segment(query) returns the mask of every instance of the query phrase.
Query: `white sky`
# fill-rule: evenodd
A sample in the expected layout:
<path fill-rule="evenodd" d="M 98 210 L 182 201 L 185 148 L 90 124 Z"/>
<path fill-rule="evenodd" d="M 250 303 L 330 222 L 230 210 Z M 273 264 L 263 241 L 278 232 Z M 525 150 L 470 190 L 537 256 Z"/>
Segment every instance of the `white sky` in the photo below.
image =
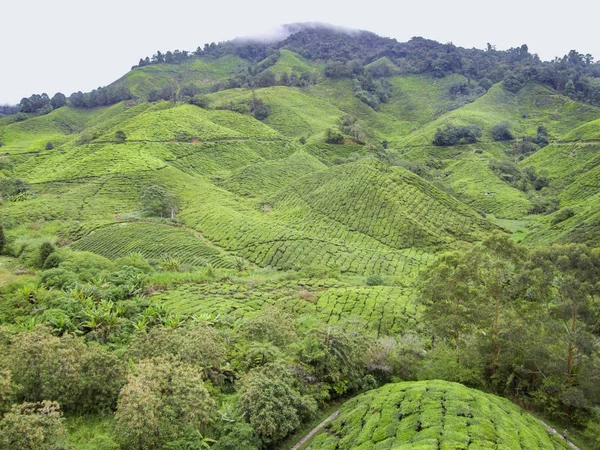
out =
<path fill-rule="evenodd" d="M 150 56 L 158 50 L 193 49 L 207 42 L 227 40 L 237 37 L 263 34 L 285 23 L 314 21 L 367 30 L 403 41 L 420 36 L 465 47 L 484 48 L 488 41 L 500 49 L 528 44 L 530 51 L 545 59 L 564 55 L 572 48 L 600 59 L 600 43 L 597 19 L 600 15 L 600 2 L 591 0 L 573 0 L 566 2 L 531 0 L 508 0 L 491 2 L 483 0 L 378 0 L 360 1 L 295 0 L 289 1 L 257 0 L 202 1 L 178 0 L 161 1 L 153 0 L 0 0 L 0 104 L 17 103 L 24 96 L 45 92 L 52 96 L 58 90 L 69 96 L 74 91 L 86 91 L 109 84 L 127 72 L 141 57 Z"/>

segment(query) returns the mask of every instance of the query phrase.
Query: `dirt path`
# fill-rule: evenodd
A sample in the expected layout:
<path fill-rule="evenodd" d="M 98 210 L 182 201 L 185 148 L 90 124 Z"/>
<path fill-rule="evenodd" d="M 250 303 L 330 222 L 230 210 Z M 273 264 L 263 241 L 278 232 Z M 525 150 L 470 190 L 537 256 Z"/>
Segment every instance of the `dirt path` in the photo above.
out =
<path fill-rule="evenodd" d="M 292 448 L 291 450 L 297 450 L 309 440 L 328 423 L 333 420 L 339 415 L 340 411 L 337 410 L 318 425 Z"/>
<path fill-rule="evenodd" d="M 559 435 L 559 432 L 542 421 L 538 419 L 541 424 L 546 428 L 548 432 Z M 576 445 L 571 442 L 567 440 L 567 443 L 572 449 L 577 450 L 581 450 Z"/>

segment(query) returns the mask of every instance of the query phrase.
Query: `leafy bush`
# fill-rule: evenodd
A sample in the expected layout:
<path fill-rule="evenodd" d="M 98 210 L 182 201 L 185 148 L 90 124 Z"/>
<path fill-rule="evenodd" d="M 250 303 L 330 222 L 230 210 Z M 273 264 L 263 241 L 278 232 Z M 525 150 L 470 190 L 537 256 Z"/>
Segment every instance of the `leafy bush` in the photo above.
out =
<path fill-rule="evenodd" d="M 491 132 L 492 138 L 496 141 L 506 141 L 511 140 L 514 138 L 509 128 L 509 123 L 503 122 L 494 126 Z"/>
<path fill-rule="evenodd" d="M 343 144 L 344 140 L 344 138 L 342 134 L 337 131 L 330 129 L 326 129 L 325 141 L 330 144 Z"/>
<path fill-rule="evenodd" d="M 199 107 L 205 109 L 210 105 L 210 101 L 208 97 L 205 95 L 199 94 L 192 97 L 188 100 L 188 103 Z"/>
<path fill-rule="evenodd" d="M 253 94 L 253 95 L 250 101 L 249 106 L 250 111 L 254 117 L 258 120 L 263 120 L 267 118 L 270 113 L 270 107 L 264 103 L 262 99 L 258 98 Z"/>
<path fill-rule="evenodd" d="M 117 143 L 123 143 L 126 141 L 127 137 L 125 132 L 121 130 L 117 130 L 114 135 L 114 141 Z"/>
<path fill-rule="evenodd" d="M 30 190 L 29 184 L 26 182 L 18 178 L 0 178 L 0 198 L 7 198 L 14 197 L 27 192 Z"/>
<path fill-rule="evenodd" d="M 145 185 L 140 192 L 140 200 L 143 211 L 154 216 L 167 217 L 173 214 L 174 209 L 176 208 L 177 202 L 175 197 L 166 191 L 163 187 L 156 185 Z"/>
<path fill-rule="evenodd" d="M 13 406 L 0 422 L 0 447 L 4 449 L 67 450 L 69 447 L 67 441 L 67 436 L 58 402 L 44 401 L 39 403 L 25 403 Z"/>
<path fill-rule="evenodd" d="M 373 276 L 369 276 L 366 280 L 366 284 L 369 286 L 376 286 L 383 285 L 384 283 L 383 279 L 379 276 L 375 275 L 371 275 Z"/>
<path fill-rule="evenodd" d="M 47 142 L 45 146 L 45 150 L 50 150 L 54 149 L 54 146 L 52 142 Z"/>
<path fill-rule="evenodd" d="M 576 214 L 574 210 L 570 207 L 566 207 L 557 212 L 552 219 L 551 222 L 552 225 L 555 225 L 566 220 L 567 220 L 572 217 Z"/>
<path fill-rule="evenodd" d="M 457 126 L 448 125 L 443 129 L 437 129 L 432 142 L 433 146 L 450 146 L 462 143 L 475 143 L 482 133 L 481 128 L 475 125 L 463 126 Z"/>

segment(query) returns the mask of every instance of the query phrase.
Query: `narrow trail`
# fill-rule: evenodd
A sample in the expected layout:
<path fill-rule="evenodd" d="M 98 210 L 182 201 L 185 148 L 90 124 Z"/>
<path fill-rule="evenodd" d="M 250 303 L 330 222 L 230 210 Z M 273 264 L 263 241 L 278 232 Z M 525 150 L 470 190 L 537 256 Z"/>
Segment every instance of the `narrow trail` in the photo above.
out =
<path fill-rule="evenodd" d="M 341 410 L 337 410 L 318 425 L 312 430 L 290 450 L 297 450 L 309 440 L 328 423 L 336 418 L 339 414 Z"/>
<path fill-rule="evenodd" d="M 548 432 L 559 435 L 558 431 L 548 425 L 542 421 L 538 419 L 541 424 L 546 428 Z M 571 442 L 567 440 L 567 443 L 572 449 L 577 450 L 581 450 L 581 449 Z"/>

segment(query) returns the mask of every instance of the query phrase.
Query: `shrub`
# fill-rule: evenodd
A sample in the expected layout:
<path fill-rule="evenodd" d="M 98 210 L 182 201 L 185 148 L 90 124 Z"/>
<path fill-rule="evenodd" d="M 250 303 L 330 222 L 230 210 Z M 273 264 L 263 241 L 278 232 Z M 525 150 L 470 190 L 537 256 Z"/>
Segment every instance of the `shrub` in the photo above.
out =
<path fill-rule="evenodd" d="M 191 430 L 200 430 L 209 424 L 215 404 L 205 387 L 198 371 L 187 365 L 175 363 L 165 359 L 144 360 L 135 365 L 135 373 L 129 376 L 126 385 L 120 393 L 115 418 L 117 429 L 117 436 L 124 448 L 161 448 L 165 443 L 174 441 L 183 437 Z"/>
<path fill-rule="evenodd" d="M 205 95 L 199 94 L 192 97 L 188 100 L 188 103 L 199 107 L 205 109 L 209 106 L 210 102 L 209 98 Z"/>
<path fill-rule="evenodd" d="M 258 98 L 253 94 L 253 95 L 250 101 L 249 106 L 251 112 L 256 119 L 261 121 L 267 118 L 270 113 L 270 108 L 268 105 L 264 104 L 263 100 Z"/>
<path fill-rule="evenodd" d="M 331 129 L 327 129 L 326 132 L 325 141 L 330 144 L 343 144 L 344 140 L 344 139 L 343 135 L 339 132 Z"/>
<path fill-rule="evenodd" d="M 512 73 L 508 72 L 505 76 L 503 81 L 504 81 L 503 85 L 505 89 L 513 93 L 517 94 L 523 86 L 523 81 Z"/>
<path fill-rule="evenodd" d="M 39 403 L 24 403 L 20 405 L 14 405 L 10 411 L 0 423 L 0 447 L 4 449 L 68 450 L 66 431 L 63 424 L 61 411 L 57 402 L 45 401 Z"/>
<path fill-rule="evenodd" d="M 48 257 L 55 251 L 55 246 L 51 243 L 46 241 L 41 244 L 39 251 L 39 257 L 37 263 L 37 267 L 39 268 L 43 268 Z"/>
<path fill-rule="evenodd" d="M 294 386 L 294 375 L 281 365 L 277 364 L 269 364 L 264 367 L 250 371 L 243 379 L 241 386 L 240 408 L 242 415 L 254 429 L 257 435 L 266 443 L 276 442 L 284 438 L 296 430 L 304 417 L 312 415 L 316 410 L 316 402 L 308 396 L 302 396 Z"/>
<path fill-rule="evenodd" d="M 463 126 L 457 126 L 448 125 L 443 129 L 437 129 L 432 142 L 433 146 L 450 146 L 462 143 L 475 143 L 482 133 L 481 128 L 475 125 Z"/>
<path fill-rule="evenodd" d="M 20 194 L 28 192 L 30 188 L 28 183 L 18 178 L 4 178 L 0 180 L 0 197 L 5 198 L 16 196 Z"/>
<path fill-rule="evenodd" d="M 572 217 L 576 214 L 574 210 L 572 208 L 568 207 L 562 209 L 556 213 L 554 217 L 552 219 L 550 224 L 555 225 L 568 219 Z"/>
<path fill-rule="evenodd" d="M 117 130 L 114 135 L 114 141 L 117 143 L 122 143 L 126 141 L 127 137 L 125 132 L 121 130 Z"/>
<path fill-rule="evenodd" d="M 492 138 L 496 141 L 505 141 L 512 140 L 513 136 L 509 128 L 508 123 L 504 122 L 498 124 L 494 126 L 491 132 Z"/>
<path fill-rule="evenodd" d="M 52 142 L 47 142 L 45 146 L 46 151 L 47 150 L 51 150 L 54 149 L 54 146 Z"/>
<path fill-rule="evenodd" d="M 383 279 L 380 276 L 374 275 L 367 277 L 366 282 L 367 285 L 370 286 L 376 286 L 383 285 L 384 283 Z"/>
<path fill-rule="evenodd" d="M 173 213 L 177 203 L 176 198 L 159 185 L 148 185 L 143 187 L 140 193 L 140 200 L 143 211 L 149 214 L 162 217 L 167 217 Z"/>

